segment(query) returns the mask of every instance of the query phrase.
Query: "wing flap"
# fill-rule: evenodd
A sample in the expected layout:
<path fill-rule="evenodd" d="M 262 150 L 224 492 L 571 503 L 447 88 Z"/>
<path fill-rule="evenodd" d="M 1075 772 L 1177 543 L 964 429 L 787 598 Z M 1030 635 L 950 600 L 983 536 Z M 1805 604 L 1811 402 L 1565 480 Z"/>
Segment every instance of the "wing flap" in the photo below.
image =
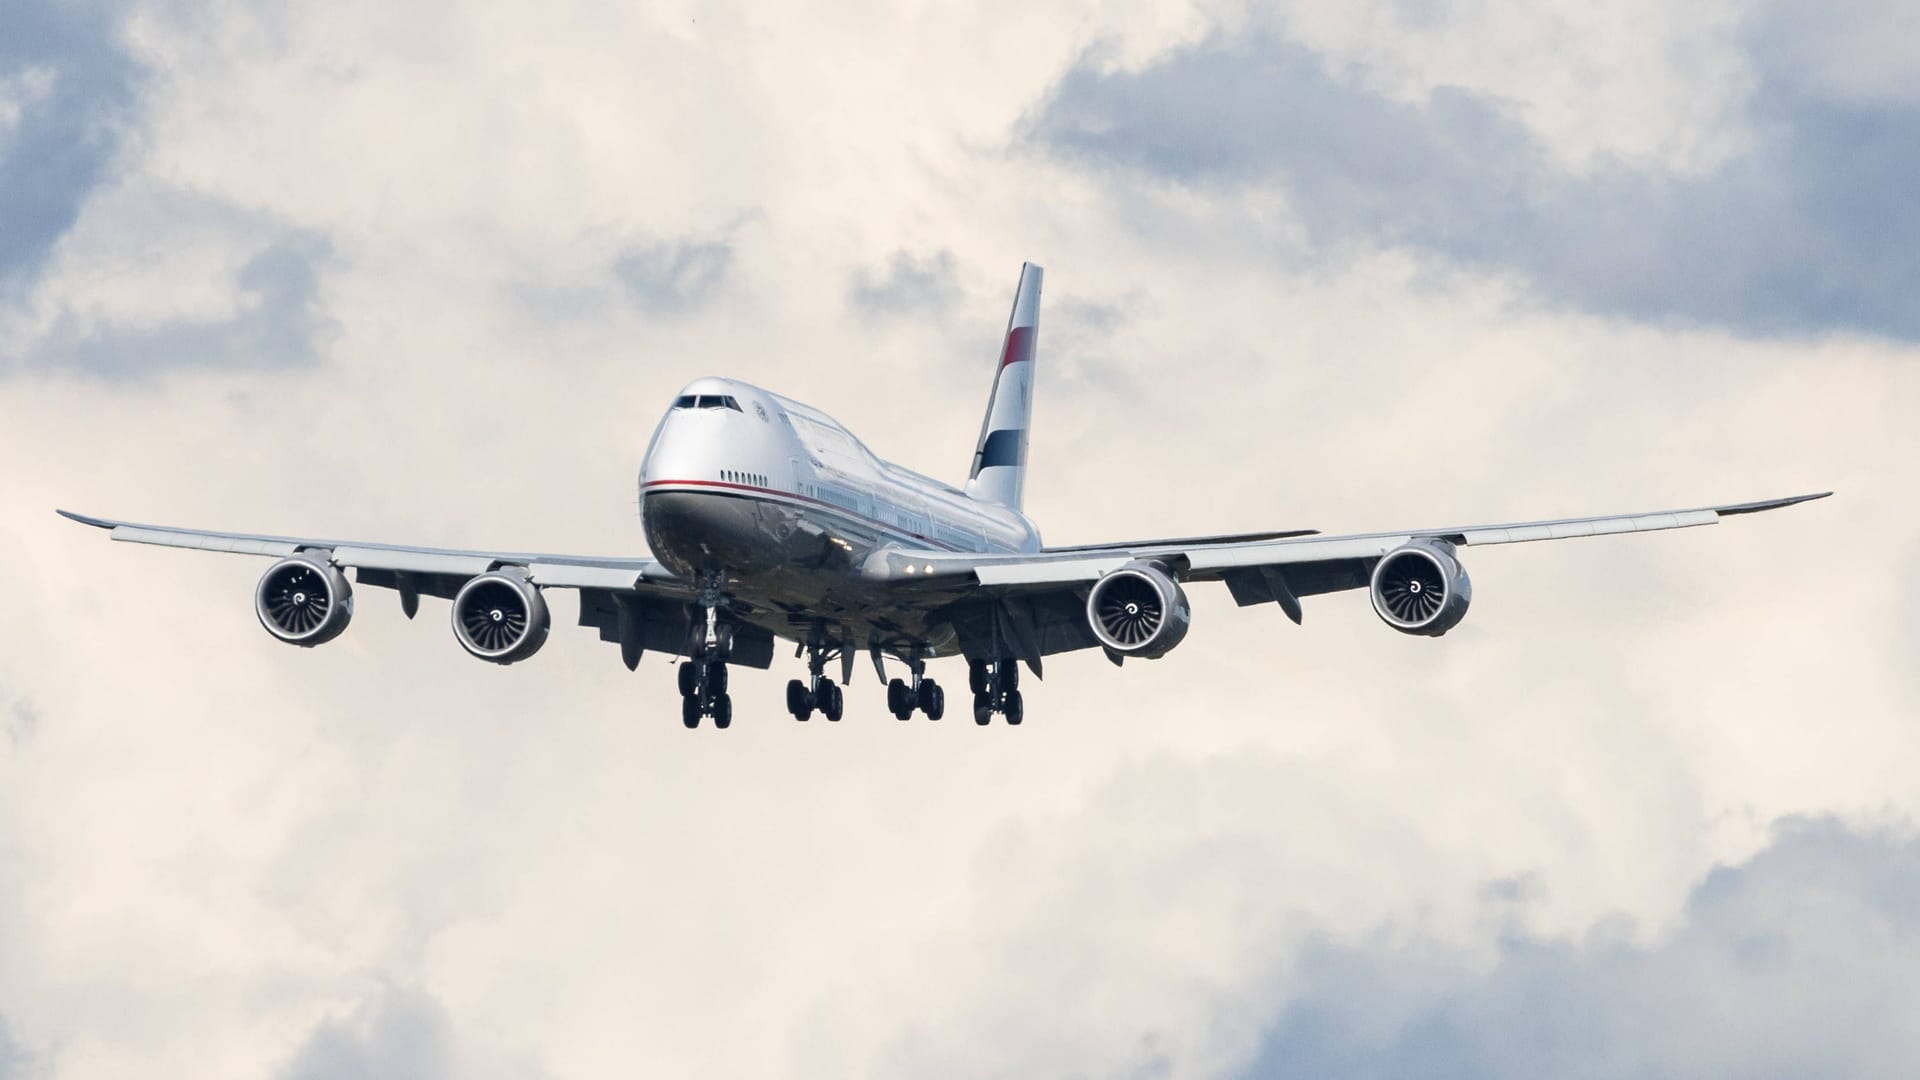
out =
<path fill-rule="evenodd" d="M 593 566 L 540 561 L 529 564 L 529 576 L 534 583 L 543 587 L 560 587 L 630 591 L 647 579 L 648 575 L 630 568 Z"/>
<path fill-rule="evenodd" d="M 1014 561 L 979 564 L 972 570 L 976 580 L 982 585 L 1015 586 L 1057 582 L 1094 580 L 1132 560 L 1131 553 L 1098 557 L 1062 558 L 1039 561 Z"/>
<path fill-rule="evenodd" d="M 338 565 L 419 574 L 444 574 L 470 577 L 493 570 L 504 559 L 493 556 L 478 554 L 461 554 L 424 550 L 399 549 L 353 545 L 342 545 L 332 548 L 334 560 Z"/>

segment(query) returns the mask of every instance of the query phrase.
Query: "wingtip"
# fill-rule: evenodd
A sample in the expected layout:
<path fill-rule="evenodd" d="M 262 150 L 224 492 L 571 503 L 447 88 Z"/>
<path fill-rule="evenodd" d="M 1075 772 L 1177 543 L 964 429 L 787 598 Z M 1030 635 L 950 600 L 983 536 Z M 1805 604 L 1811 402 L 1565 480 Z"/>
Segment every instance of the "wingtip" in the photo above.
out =
<path fill-rule="evenodd" d="M 56 508 L 57 514 L 70 520 L 86 525 L 99 528 L 111 528 L 115 526 L 112 522 L 67 510 Z"/>
<path fill-rule="evenodd" d="M 1722 516 L 1726 516 L 1760 512 L 1827 498 L 1834 494 L 1833 490 L 1760 501 L 1716 508 L 1716 512 Z"/>

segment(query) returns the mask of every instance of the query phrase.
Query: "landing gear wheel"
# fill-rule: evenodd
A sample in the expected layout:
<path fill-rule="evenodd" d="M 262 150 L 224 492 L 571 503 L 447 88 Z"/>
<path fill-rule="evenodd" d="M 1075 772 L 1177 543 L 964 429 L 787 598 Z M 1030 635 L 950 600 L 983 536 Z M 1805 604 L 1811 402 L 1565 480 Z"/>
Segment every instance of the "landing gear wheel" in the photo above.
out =
<path fill-rule="evenodd" d="M 683 697 L 683 721 L 685 728 L 694 729 L 698 727 L 701 716 L 700 704 L 697 698 L 692 696 Z"/>
<path fill-rule="evenodd" d="M 717 696 L 713 703 L 712 710 L 714 726 L 719 729 L 727 729 L 730 725 L 732 717 L 731 697 L 723 693 Z"/>
<path fill-rule="evenodd" d="M 993 712 L 991 695 L 984 691 L 975 692 L 973 706 L 974 719 L 977 725 L 985 726 L 990 723 L 991 717 Z"/>
<path fill-rule="evenodd" d="M 727 692 L 729 679 L 727 665 L 722 662 L 710 662 L 708 666 L 708 688 L 710 693 L 717 695 L 723 695 Z"/>
<path fill-rule="evenodd" d="M 823 680 L 820 696 L 823 701 L 821 710 L 826 719 L 831 722 L 837 722 L 842 718 L 844 702 L 842 689 L 830 680 Z"/>
<path fill-rule="evenodd" d="M 1008 724 L 1014 726 L 1021 725 L 1023 718 L 1023 699 L 1019 691 L 1013 690 L 1007 693 L 1003 710 Z"/>
<path fill-rule="evenodd" d="M 812 698 L 802 680 L 794 679 L 787 684 L 786 697 L 787 710 L 795 719 L 804 721 L 809 718 L 813 710 Z"/>
<path fill-rule="evenodd" d="M 691 660 L 680 663 L 678 670 L 678 687 L 682 698 L 691 698 L 696 695 L 698 688 L 698 667 Z"/>
<path fill-rule="evenodd" d="M 920 707 L 930 721 L 939 721 L 944 715 L 944 689 L 930 679 L 922 682 L 920 690 Z"/>
<path fill-rule="evenodd" d="M 969 691 L 977 695 L 985 692 L 988 688 L 988 665 L 983 661 L 969 660 Z"/>
<path fill-rule="evenodd" d="M 906 720 L 911 716 L 914 706 L 912 692 L 902 680 L 896 678 L 890 681 L 887 688 L 887 703 L 889 711 L 901 720 Z"/>

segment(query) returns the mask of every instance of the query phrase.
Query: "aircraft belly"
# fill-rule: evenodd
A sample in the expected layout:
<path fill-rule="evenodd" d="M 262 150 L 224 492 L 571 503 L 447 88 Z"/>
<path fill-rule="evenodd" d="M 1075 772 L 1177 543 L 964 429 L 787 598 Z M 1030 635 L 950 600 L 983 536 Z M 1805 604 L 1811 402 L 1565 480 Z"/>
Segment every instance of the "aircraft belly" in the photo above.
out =
<path fill-rule="evenodd" d="M 952 629 L 924 608 L 902 606 L 894 596 L 853 572 L 881 539 L 874 532 L 844 523 L 824 524 L 800 508 L 780 501 L 716 492 L 677 490 L 646 492 L 643 503 L 643 524 L 652 553 L 678 575 L 690 578 L 716 571 L 726 574 L 728 593 L 745 606 L 748 620 L 790 640 L 806 640 L 817 617 L 836 640 L 845 639 L 863 651 L 876 638 L 886 645 L 917 643 L 933 656 L 958 651 Z"/>

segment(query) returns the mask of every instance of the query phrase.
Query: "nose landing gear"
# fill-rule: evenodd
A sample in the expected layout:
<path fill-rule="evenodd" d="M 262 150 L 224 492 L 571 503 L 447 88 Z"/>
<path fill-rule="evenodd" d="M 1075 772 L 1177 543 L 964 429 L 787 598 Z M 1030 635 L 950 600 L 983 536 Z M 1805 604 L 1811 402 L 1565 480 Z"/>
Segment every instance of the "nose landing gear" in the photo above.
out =
<path fill-rule="evenodd" d="M 688 728 L 697 728 L 702 716 L 711 716 L 716 728 L 725 729 L 730 726 L 732 715 L 731 699 L 727 692 L 728 668 L 722 654 L 706 653 L 680 665 L 678 676 L 679 687 L 683 700 L 683 723 Z"/>
<path fill-rule="evenodd" d="M 1000 659 L 992 661 L 969 660 L 969 686 L 974 695 L 973 712 L 976 724 L 984 726 L 990 723 L 992 715 L 996 712 L 1003 714 L 1008 725 L 1019 726 L 1024 718 L 1023 698 L 1018 688 L 1019 678 L 1017 662 L 1009 659 Z"/>
<path fill-rule="evenodd" d="M 716 729 L 728 729 L 732 719 L 732 703 L 727 691 L 729 679 L 727 660 L 733 644 L 733 628 L 719 619 L 719 610 L 725 599 L 720 595 L 718 579 L 714 578 L 702 583 L 702 602 L 706 615 L 704 629 L 696 628 L 688 647 L 689 659 L 681 664 L 678 671 L 678 688 L 683 699 L 682 714 L 684 727 L 697 728 L 703 716 L 711 716 Z"/>

